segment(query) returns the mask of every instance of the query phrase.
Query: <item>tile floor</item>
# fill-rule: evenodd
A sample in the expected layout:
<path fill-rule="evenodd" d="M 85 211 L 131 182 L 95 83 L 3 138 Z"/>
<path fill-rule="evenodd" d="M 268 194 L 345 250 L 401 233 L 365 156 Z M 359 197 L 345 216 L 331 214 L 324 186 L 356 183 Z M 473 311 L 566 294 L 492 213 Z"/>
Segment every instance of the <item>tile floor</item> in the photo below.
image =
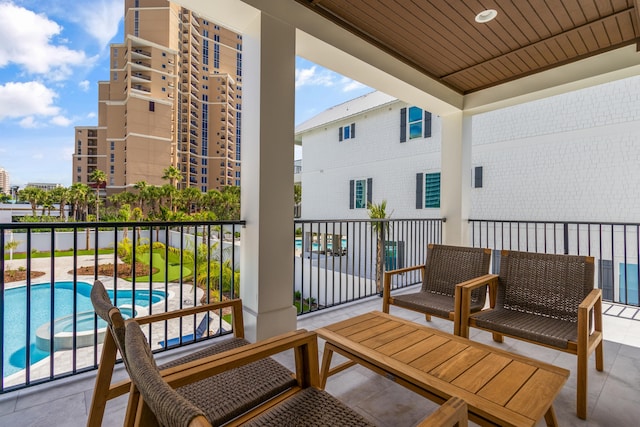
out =
<path fill-rule="evenodd" d="M 471 329 L 471 339 L 493 345 L 570 369 L 572 373 L 567 383 L 555 401 L 555 408 L 561 426 L 638 426 L 640 421 L 640 321 L 629 318 L 607 315 L 604 320 L 605 332 L 605 372 L 596 372 L 593 357 L 589 364 L 589 417 L 586 422 L 575 417 L 575 401 L 576 385 L 575 370 L 576 360 L 575 356 L 514 340 L 506 339 L 504 344 L 494 344 L 489 333 Z M 0 426 L 48 426 L 73 427 L 85 425 L 90 403 L 95 371 L 69 378 L 0 395 Z M 434 403 L 362 367 L 354 367 L 328 378 L 327 390 L 372 421 L 381 426 L 412 426 L 437 407 Z M 381 302 L 378 296 L 362 301 L 298 318 L 298 327 L 310 330 L 362 313 L 381 308 Z M 126 405 L 126 396 L 108 402 L 104 426 L 121 425 Z M 420 323 L 427 323 L 420 314 L 392 307 L 390 313 Z M 450 332 L 452 323 L 435 318 L 429 325 Z M 178 356 L 185 351 L 192 351 L 192 348 L 176 350 L 159 357 L 159 361 Z M 292 368 L 293 356 L 286 353 L 276 357 L 284 364 Z M 126 375 L 120 365 L 115 375 L 122 377 Z M 537 425 L 545 425 L 543 420 Z"/>

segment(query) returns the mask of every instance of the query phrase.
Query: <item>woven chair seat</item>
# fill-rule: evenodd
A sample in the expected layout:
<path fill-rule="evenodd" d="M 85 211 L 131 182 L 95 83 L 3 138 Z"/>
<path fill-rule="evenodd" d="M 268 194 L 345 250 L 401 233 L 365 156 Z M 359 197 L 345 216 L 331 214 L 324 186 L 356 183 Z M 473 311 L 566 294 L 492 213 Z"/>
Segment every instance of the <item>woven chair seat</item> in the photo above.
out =
<path fill-rule="evenodd" d="M 577 342 L 577 323 L 533 314 L 504 309 L 494 309 L 494 310 L 478 313 L 473 316 L 478 327 L 485 328 L 493 331 L 552 346 L 558 348 L 568 348 L 569 342 Z"/>
<path fill-rule="evenodd" d="M 438 294 L 426 291 L 415 292 L 417 293 L 403 294 L 394 296 L 394 305 L 420 312 L 425 312 L 430 313 L 439 317 L 445 318 L 449 317 L 450 313 L 455 311 L 454 300 L 451 296 Z M 477 301 L 471 304 L 471 312 L 476 312 L 482 309 L 483 305 Z"/>
<path fill-rule="evenodd" d="M 328 393 L 315 388 L 309 387 L 248 422 L 244 426 L 276 426 L 283 427 L 306 426 L 324 426 L 328 427 L 339 426 L 349 427 L 368 426 L 375 426 L 373 424 Z"/>
<path fill-rule="evenodd" d="M 267 358 L 242 366 L 176 389 L 178 393 L 200 408 L 204 410 L 206 418 L 214 425 L 223 424 L 284 391 L 296 385 L 295 379 L 290 371 L 273 359 Z M 211 345 L 206 348 L 162 365 L 158 368 L 164 369 L 202 358 L 248 344 L 248 341 L 242 338 L 231 338 Z"/>

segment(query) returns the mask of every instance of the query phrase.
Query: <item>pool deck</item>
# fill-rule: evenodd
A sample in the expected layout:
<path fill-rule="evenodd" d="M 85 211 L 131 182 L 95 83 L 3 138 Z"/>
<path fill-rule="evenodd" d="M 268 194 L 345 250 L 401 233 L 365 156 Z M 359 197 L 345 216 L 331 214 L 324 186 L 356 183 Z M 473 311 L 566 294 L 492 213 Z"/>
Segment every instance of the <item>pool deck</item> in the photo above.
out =
<path fill-rule="evenodd" d="M 54 353 L 53 364 L 53 371 L 56 375 L 73 371 L 74 367 L 78 370 L 93 366 L 99 359 L 102 346 L 99 344 L 96 349 L 93 345 L 77 348 L 74 359 L 72 350 L 59 350 Z M 167 306 L 163 302 L 155 304 L 150 308 L 153 313 L 176 310 L 182 307 L 192 306 L 194 301 L 200 298 L 203 294 L 202 290 L 196 288 L 194 293 L 193 286 L 169 283 L 166 289 L 168 293 Z M 160 348 L 159 342 L 169 338 L 192 334 L 204 315 L 184 318 L 180 321 L 170 321 L 165 325 L 155 324 L 152 331 L 154 348 Z M 74 276 L 68 272 L 73 270 L 73 257 L 62 257 L 55 260 L 55 282 L 72 281 Z M 49 377 L 52 362 L 49 356 L 32 365 L 29 373 L 31 381 Z M 4 378 L 4 387 L 25 383 L 26 374 L 24 370 Z M 37 258 L 32 260 L 32 270 L 49 272 L 51 265 L 50 258 Z M 78 260 L 78 267 L 93 265 L 94 256 L 80 256 Z M 51 282 L 51 275 L 47 273 L 32 280 L 32 285 Z M 7 268 L 17 268 L 25 264 L 25 260 L 6 261 Z M 108 289 L 112 289 L 114 281 L 113 277 L 99 277 Z M 131 289 L 131 283 L 121 279 L 117 281 L 119 290 Z M 136 290 L 149 290 L 149 282 L 136 282 Z M 113 255 L 100 255 L 99 263 L 113 262 Z M 7 289 L 26 285 L 26 281 L 8 282 Z M 93 276 L 77 276 L 77 280 L 92 284 L 94 280 Z M 152 290 L 165 290 L 165 283 L 152 283 Z M 148 314 L 138 307 L 138 316 Z M 213 324 L 218 324 L 215 318 Z M 182 306 L 180 297 L 182 295 Z"/>

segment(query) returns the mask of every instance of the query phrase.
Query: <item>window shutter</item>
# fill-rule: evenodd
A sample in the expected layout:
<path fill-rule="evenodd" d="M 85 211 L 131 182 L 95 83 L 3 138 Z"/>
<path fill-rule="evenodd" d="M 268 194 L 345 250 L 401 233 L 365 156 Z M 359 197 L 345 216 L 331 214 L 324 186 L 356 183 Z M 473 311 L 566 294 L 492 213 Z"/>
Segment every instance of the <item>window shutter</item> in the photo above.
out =
<path fill-rule="evenodd" d="M 367 181 L 367 205 L 371 203 L 372 203 L 372 178 L 368 178 Z"/>
<path fill-rule="evenodd" d="M 425 138 L 433 136 L 432 135 L 432 115 L 429 111 L 424 111 L 424 136 Z"/>
<path fill-rule="evenodd" d="M 483 184 L 483 167 L 481 166 L 477 166 L 474 170 L 474 188 L 482 188 Z"/>
<path fill-rule="evenodd" d="M 350 188 L 349 192 L 350 196 L 349 205 L 349 209 L 354 209 L 354 205 L 355 189 L 355 184 L 354 180 L 350 180 L 350 184 L 349 182 Z"/>
<path fill-rule="evenodd" d="M 355 138 L 355 123 L 352 123 L 351 126 L 351 137 L 352 139 Z"/>
<path fill-rule="evenodd" d="M 340 143 L 343 139 L 343 129 L 341 126 L 339 129 L 339 141 Z"/>
<path fill-rule="evenodd" d="M 407 122 L 407 109 L 403 107 L 400 111 L 400 141 L 401 143 L 406 142 L 406 134 L 407 128 L 406 130 Z"/>
<path fill-rule="evenodd" d="M 417 173 L 416 176 L 416 209 L 422 209 L 423 207 L 423 192 L 422 194 L 423 186 L 423 173 Z"/>

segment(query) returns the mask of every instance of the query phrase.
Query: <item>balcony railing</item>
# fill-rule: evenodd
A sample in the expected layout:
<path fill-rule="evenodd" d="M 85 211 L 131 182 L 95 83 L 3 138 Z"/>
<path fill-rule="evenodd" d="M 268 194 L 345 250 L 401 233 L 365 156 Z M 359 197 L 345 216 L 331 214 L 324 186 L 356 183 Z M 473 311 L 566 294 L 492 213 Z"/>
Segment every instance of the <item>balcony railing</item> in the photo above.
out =
<path fill-rule="evenodd" d="M 114 303 L 129 317 L 175 310 L 198 305 L 203 302 L 239 296 L 239 235 L 243 222 L 230 222 L 84 223 L 0 224 L 0 247 L 4 248 L 4 256 L 0 260 L 0 344 L 2 381 L 0 393 L 18 389 L 95 369 L 99 360 L 101 342 L 106 325 L 94 314 L 89 295 L 93 280 L 100 279 L 113 293 Z M 156 323 L 146 329 L 154 351 L 163 351 L 195 340 L 181 338 L 195 333 L 199 319 L 189 315 L 178 320 Z M 222 313 L 215 317 L 203 339 L 221 335 L 230 330 Z"/>
<path fill-rule="evenodd" d="M 566 222 L 540 221 L 488 220 L 473 219 L 469 221 L 472 240 L 472 246 L 494 249 L 492 272 L 499 272 L 499 251 L 503 249 L 547 253 L 594 256 L 595 260 L 595 286 L 603 290 L 603 300 L 627 305 L 640 306 L 640 289 L 638 285 L 640 281 L 640 224 L 631 223 Z"/>
<path fill-rule="evenodd" d="M 427 243 L 440 243 L 442 238 L 442 221 L 438 219 L 389 219 L 385 220 L 295 220 L 294 292 L 293 299 L 299 314 L 307 313 L 369 297 L 379 293 L 383 283 L 377 283 L 378 267 L 378 247 L 382 251 L 380 260 L 383 270 L 388 270 L 425 263 Z M 409 286 L 421 282 L 420 272 L 410 272 L 399 277 L 392 285 L 394 289 Z M 380 229 L 384 230 L 383 235 L 378 234 Z"/>
<path fill-rule="evenodd" d="M 96 369 L 104 326 L 96 317 L 88 300 L 89 287 L 97 277 L 113 290 L 115 303 L 135 316 L 184 308 L 223 297 L 236 297 L 239 291 L 240 235 L 244 222 L 193 222 L 0 224 L 0 245 L 6 255 L 0 259 L 0 344 L 2 380 L 1 393 Z M 425 263 L 427 243 L 441 243 L 443 222 L 439 219 L 389 219 L 385 220 L 294 220 L 292 301 L 301 315 L 379 294 L 378 265 L 387 270 Z M 596 283 L 608 301 L 638 306 L 640 224 L 479 220 L 470 220 L 472 246 L 495 248 L 492 268 L 497 272 L 500 249 L 590 255 L 596 258 Z M 181 337 L 195 333 L 198 319 L 184 318 L 179 321 L 155 324 L 147 330 L 154 351 L 164 351 L 177 337 L 177 346 L 190 344 Z M 391 287 L 396 289 L 420 283 L 420 271 L 414 271 L 395 277 Z M 223 315 L 215 319 L 210 336 L 217 336 L 227 329 Z M 61 251 L 51 255 L 51 248 Z M 133 270 L 131 260 L 138 260 Z"/>

